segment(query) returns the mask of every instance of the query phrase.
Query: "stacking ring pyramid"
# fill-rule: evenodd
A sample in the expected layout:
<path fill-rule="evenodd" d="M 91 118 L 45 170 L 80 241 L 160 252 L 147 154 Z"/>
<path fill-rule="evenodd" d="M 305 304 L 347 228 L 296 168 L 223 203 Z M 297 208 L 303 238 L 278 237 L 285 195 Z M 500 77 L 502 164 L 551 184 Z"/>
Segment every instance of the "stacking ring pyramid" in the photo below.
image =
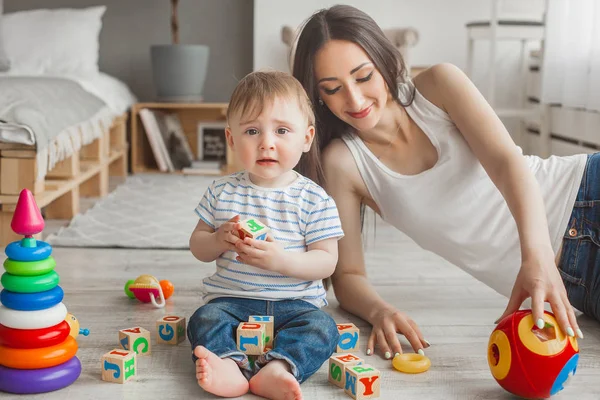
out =
<path fill-rule="evenodd" d="M 33 235 L 41 232 L 45 225 L 39 209 L 31 192 L 25 188 L 20 194 L 10 227 L 15 233 L 26 236 L 21 240 L 10 243 L 5 250 L 7 257 L 3 265 L 6 271 L 0 279 L 3 289 L 0 293 L 0 371 L 0 391 L 23 394 L 40 393 L 57 390 L 72 384 L 81 374 L 81 363 L 75 355 L 79 347 L 75 339 L 79 331 L 79 325 L 73 330 L 70 314 L 67 322 L 67 309 L 62 302 L 64 293 L 59 284 L 59 276 L 54 270 L 56 263 L 51 254 L 53 249 L 48 243 L 34 239 Z"/>

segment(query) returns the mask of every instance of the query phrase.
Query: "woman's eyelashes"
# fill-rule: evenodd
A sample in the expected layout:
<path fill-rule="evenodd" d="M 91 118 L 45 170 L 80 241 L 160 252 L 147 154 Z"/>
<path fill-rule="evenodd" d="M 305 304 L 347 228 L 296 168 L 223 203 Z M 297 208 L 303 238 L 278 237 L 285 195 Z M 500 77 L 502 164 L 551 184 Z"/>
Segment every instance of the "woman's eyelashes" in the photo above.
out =
<path fill-rule="evenodd" d="M 322 87 L 322 90 L 328 95 L 332 95 L 339 91 L 341 89 L 341 85 L 337 87 L 332 89 L 327 89 L 329 88 Z M 372 78 L 374 71 L 371 71 L 368 75 L 362 78 L 358 78 L 355 80 L 359 83 L 363 83 L 368 81 Z"/>

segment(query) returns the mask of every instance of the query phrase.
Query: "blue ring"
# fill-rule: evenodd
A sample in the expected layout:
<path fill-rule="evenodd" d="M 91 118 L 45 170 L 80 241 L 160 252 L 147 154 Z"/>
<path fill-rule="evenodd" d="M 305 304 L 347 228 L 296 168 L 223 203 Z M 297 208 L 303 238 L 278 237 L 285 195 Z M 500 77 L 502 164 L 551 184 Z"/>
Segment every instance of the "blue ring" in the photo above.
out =
<path fill-rule="evenodd" d="M 38 261 L 47 258 L 51 255 L 52 251 L 52 246 L 45 242 L 40 240 L 37 241 L 37 246 L 32 248 L 24 247 L 21 246 L 21 241 L 16 241 L 12 242 L 6 246 L 5 251 L 6 256 L 11 259 L 18 261 Z"/>
<path fill-rule="evenodd" d="M 20 293 L 9 291 L 5 289 L 0 292 L 0 301 L 5 307 L 16 310 L 23 311 L 33 311 L 46 309 L 54 306 L 62 301 L 64 296 L 64 292 L 60 286 L 57 286 L 52 289 L 46 291 L 33 293 Z"/>

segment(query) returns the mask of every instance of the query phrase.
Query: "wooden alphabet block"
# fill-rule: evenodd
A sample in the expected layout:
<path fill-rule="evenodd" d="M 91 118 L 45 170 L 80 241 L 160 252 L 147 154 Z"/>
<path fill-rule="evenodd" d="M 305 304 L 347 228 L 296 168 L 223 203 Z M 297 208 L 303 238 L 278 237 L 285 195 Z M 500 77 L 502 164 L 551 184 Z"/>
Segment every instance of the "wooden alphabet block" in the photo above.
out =
<path fill-rule="evenodd" d="M 135 351 L 136 354 L 140 355 L 151 354 L 151 345 L 150 332 L 144 328 L 138 327 L 134 327 L 132 328 L 124 329 L 119 331 L 119 343 L 121 347 L 125 350 L 130 350 Z"/>
<path fill-rule="evenodd" d="M 260 355 L 264 352 L 266 335 L 265 332 L 265 326 L 259 323 L 241 322 L 237 329 L 237 346 L 239 350 L 248 355 Z"/>
<path fill-rule="evenodd" d="M 266 240 L 267 235 L 270 231 L 268 227 L 257 219 L 253 218 L 248 218 L 250 219 L 243 220 L 239 222 L 240 226 L 238 233 L 239 237 L 243 240 L 246 236 L 257 240 Z"/>
<path fill-rule="evenodd" d="M 132 379 L 136 373 L 136 356 L 135 352 L 118 349 L 115 349 L 102 356 L 101 360 L 102 380 L 109 382 L 124 383 Z"/>
<path fill-rule="evenodd" d="M 344 354 L 332 355 L 329 360 L 329 367 L 328 380 L 335 385 L 343 389 L 345 388 L 345 372 L 347 367 L 363 364 L 363 359 L 352 354 L 348 353 Z"/>
<path fill-rule="evenodd" d="M 156 321 L 157 337 L 157 342 L 160 343 L 176 345 L 185 340 L 186 336 L 186 320 L 184 317 L 174 316 L 165 316 Z"/>
<path fill-rule="evenodd" d="M 255 322 L 263 324 L 265 327 L 265 352 L 273 348 L 274 340 L 274 316 L 249 316 L 249 322 Z"/>
<path fill-rule="evenodd" d="M 340 335 L 339 341 L 337 347 L 336 352 L 348 352 L 359 351 L 360 347 L 359 338 L 359 330 L 354 324 L 350 323 L 346 323 L 342 324 L 337 324 L 338 331 Z"/>
<path fill-rule="evenodd" d="M 368 364 L 346 367 L 345 376 L 345 392 L 353 398 L 357 400 L 376 398 L 380 396 L 380 372 Z"/>

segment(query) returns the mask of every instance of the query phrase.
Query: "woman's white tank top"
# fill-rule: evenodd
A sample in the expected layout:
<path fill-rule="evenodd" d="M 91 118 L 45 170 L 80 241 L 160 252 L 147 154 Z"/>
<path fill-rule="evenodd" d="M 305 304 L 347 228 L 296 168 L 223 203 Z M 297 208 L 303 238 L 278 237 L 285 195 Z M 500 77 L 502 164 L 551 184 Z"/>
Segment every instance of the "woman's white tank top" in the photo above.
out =
<path fill-rule="evenodd" d="M 357 135 L 349 135 L 342 138 L 350 150 L 368 190 L 380 210 L 383 219 L 410 237 L 420 246 L 441 256 L 505 296 L 509 297 L 521 263 L 521 254 L 517 226 L 504 199 L 487 174 L 458 129 L 447 114 L 415 90 L 414 101 L 406 109 L 410 117 L 425 133 L 437 150 L 439 160 L 432 168 L 415 175 L 403 175 L 388 168 L 373 154 Z M 586 155 L 543 158 L 525 155 L 528 165 L 539 183 L 545 204 L 550 236 L 555 255 L 559 248 L 571 213 L 586 164 Z M 408 103 L 414 87 L 411 81 L 400 86 L 400 98 L 403 103 Z"/>

